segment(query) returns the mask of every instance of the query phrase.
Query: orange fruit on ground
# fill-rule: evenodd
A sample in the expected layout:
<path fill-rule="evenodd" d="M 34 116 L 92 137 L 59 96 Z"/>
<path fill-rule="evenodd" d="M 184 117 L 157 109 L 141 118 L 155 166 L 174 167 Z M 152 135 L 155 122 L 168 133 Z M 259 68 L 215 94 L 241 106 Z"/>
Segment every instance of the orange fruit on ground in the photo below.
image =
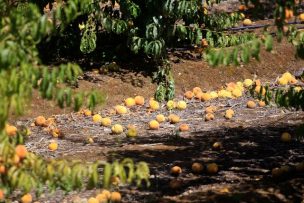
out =
<path fill-rule="evenodd" d="M 286 142 L 290 142 L 291 140 L 291 134 L 287 132 L 283 132 L 285 133 L 282 133 L 281 137 L 281 141 Z"/>
<path fill-rule="evenodd" d="M 136 104 L 135 99 L 130 97 L 131 98 L 127 98 L 125 101 L 125 105 L 128 107 L 131 107 L 135 105 Z"/>
<path fill-rule="evenodd" d="M 202 92 L 198 92 L 195 96 L 194 94 L 194 98 L 200 100 L 201 100 L 201 98 L 203 93 Z"/>
<path fill-rule="evenodd" d="M 169 100 L 166 105 L 168 110 L 171 110 L 175 108 L 176 106 L 176 102 L 172 100 Z"/>
<path fill-rule="evenodd" d="M 4 200 L 5 194 L 4 196 L 4 192 L 1 188 L 0 191 L 0 200 Z"/>
<path fill-rule="evenodd" d="M 190 100 L 191 99 L 194 97 L 194 93 L 191 91 L 187 91 L 186 93 L 185 91 L 184 97 Z"/>
<path fill-rule="evenodd" d="M 17 156 L 21 159 L 26 157 L 28 152 L 27 151 L 26 147 L 23 145 L 17 145 L 15 149 L 15 152 Z"/>
<path fill-rule="evenodd" d="M 171 168 L 170 173 L 172 175 L 177 176 L 182 173 L 182 171 L 181 167 L 177 166 L 175 166 Z"/>
<path fill-rule="evenodd" d="M 222 149 L 222 143 L 220 142 L 215 142 L 212 146 L 212 147 L 214 150 L 218 150 Z"/>
<path fill-rule="evenodd" d="M 127 108 L 123 106 L 119 105 L 115 106 L 115 109 L 116 113 L 120 115 L 127 114 L 128 112 Z"/>
<path fill-rule="evenodd" d="M 100 123 L 102 118 L 101 115 L 97 114 L 95 114 L 92 118 L 93 122 L 96 123 Z"/>
<path fill-rule="evenodd" d="M 108 199 L 106 195 L 102 193 L 100 195 L 99 193 L 96 197 L 96 199 L 97 199 L 99 203 L 107 203 Z"/>
<path fill-rule="evenodd" d="M 158 121 L 154 120 L 153 120 L 149 122 L 149 127 L 151 130 L 155 130 L 159 129 L 159 125 Z"/>
<path fill-rule="evenodd" d="M 187 105 L 185 101 L 178 101 L 177 106 L 176 105 L 177 109 L 182 110 L 186 109 L 187 107 Z"/>
<path fill-rule="evenodd" d="M 110 118 L 108 117 L 104 117 L 106 118 L 102 118 L 101 121 L 101 125 L 106 127 L 111 126 L 111 122 L 112 123 Z"/>
<path fill-rule="evenodd" d="M 194 164 L 193 162 L 191 169 L 192 167 L 192 172 L 196 174 L 198 174 L 202 172 L 204 167 L 203 166 L 201 163 L 195 162 Z"/>
<path fill-rule="evenodd" d="M 299 16 L 299 18 L 300 22 L 304 22 L 304 13 L 301 13 Z"/>
<path fill-rule="evenodd" d="M 56 151 L 58 148 L 58 143 L 56 142 L 52 142 L 48 145 L 48 149 L 51 151 Z"/>
<path fill-rule="evenodd" d="M 218 165 L 215 163 L 209 163 L 211 164 L 207 164 L 207 168 L 206 169 L 208 174 L 216 174 L 218 171 Z"/>
<path fill-rule="evenodd" d="M 205 113 L 215 113 L 215 112 L 217 109 L 217 107 L 215 106 L 208 106 L 207 108 L 206 106 Z"/>
<path fill-rule="evenodd" d="M 192 91 L 195 96 L 199 93 L 203 93 L 202 92 L 201 88 L 197 87 L 194 87 Z"/>
<path fill-rule="evenodd" d="M 179 131 L 184 132 L 189 131 L 189 126 L 186 124 L 181 124 L 179 127 Z"/>
<path fill-rule="evenodd" d="M 152 110 L 158 110 L 160 107 L 159 102 L 156 101 L 152 99 L 149 101 L 149 105 Z"/>
<path fill-rule="evenodd" d="M 109 199 L 111 196 L 111 192 L 108 190 L 104 189 L 104 191 L 103 189 L 101 194 L 103 194 Z"/>
<path fill-rule="evenodd" d="M 168 118 L 170 122 L 170 123 L 174 124 L 179 122 L 180 121 L 180 117 L 178 115 L 174 114 L 170 114 L 168 117 Z"/>
<path fill-rule="evenodd" d="M 0 165 L 0 174 L 4 174 L 6 171 L 6 169 L 4 165 Z"/>
<path fill-rule="evenodd" d="M 261 93 L 263 96 L 265 95 L 266 91 L 265 87 L 260 87 L 262 86 L 258 85 L 255 87 L 255 92 L 259 94 Z"/>
<path fill-rule="evenodd" d="M 234 115 L 234 111 L 231 109 L 229 109 L 225 111 L 225 118 L 227 119 L 231 119 Z"/>
<path fill-rule="evenodd" d="M 123 126 L 119 124 L 114 124 L 116 125 L 113 125 L 111 129 L 113 134 L 121 134 L 123 131 Z"/>
<path fill-rule="evenodd" d="M 137 96 L 133 99 L 135 100 L 135 104 L 138 105 L 144 105 L 145 100 L 144 97 L 140 96 Z"/>
<path fill-rule="evenodd" d="M 212 91 L 209 93 L 211 98 L 212 99 L 218 98 L 218 93 L 216 91 Z"/>
<path fill-rule="evenodd" d="M 247 108 L 251 108 L 252 109 L 256 107 L 256 103 L 255 102 L 250 100 L 250 101 L 247 102 Z"/>
<path fill-rule="evenodd" d="M 51 130 L 52 137 L 57 138 L 62 136 L 62 135 L 59 129 L 57 128 Z"/>
<path fill-rule="evenodd" d="M 289 20 L 290 19 L 294 16 L 293 14 L 293 10 L 289 9 L 285 9 L 285 19 Z"/>
<path fill-rule="evenodd" d="M 17 128 L 14 126 L 7 124 L 5 126 L 5 131 L 7 135 L 11 137 L 16 136 L 17 132 Z"/>
<path fill-rule="evenodd" d="M 258 103 L 259 107 L 265 107 L 266 105 L 267 104 L 263 101 L 259 101 Z"/>
<path fill-rule="evenodd" d="M 280 77 L 277 82 L 278 82 L 279 85 L 287 85 L 288 83 L 288 79 L 284 77 Z"/>
<path fill-rule="evenodd" d="M 237 88 L 232 91 L 232 95 L 235 97 L 237 97 L 237 98 L 242 96 L 242 91 L 239 89 Z"/>
<path fill-rule="evenodd" d="M 122 198 L 120 193 L 118 192 L 112 192 L 111 195 L 110 199 L 112 203 L 113 202 L 120 202 Z"/>
<path fill-rule="evenodd" d="M 21 202 L 24 203 L 31 203 L 32 201 L 32 195 L 28 193 L 28 194 L 23 195 L 21 198 Z"/>
<path fill-rule="evenodd" d="M 93 197 L 92 197 L 88 199 L 87 203 L 99 203 L 99 200 Z"/>
<path fill-rule="evenodd" d="M 132 138 L 136 137 L 137 135 L 137 131 L 136 127 L 132 127 L 128 129 L 126 135 L 127 137 Z"/>
<path fill-rule="evenodd" d="M 250 87 L 253 83 L 254 82 L 250 79 L 245 79 L 243 83 L 243 84 L 246 88 Z"/>
<path fill-rule="evenodd" d="M 205 121 L 209 121 L 214 120 L 215 117 L 214 114 L 210 113 L 207 113 L 205 116 Z"/>
<path fill-rule="evenodd" d="M 84 115 L 87 116 L 91 116 L 92 114 L 92 112 L 90 110 L 86 109 L 84 110 L 83 111 Z"/>
<path fill-rule="evenodd" d="M 240 5 L 239 7 L 239 11 L 245 11 L 246 10 L 246 6 L 244 5 Z"/>
<path fill-rule="evenodd" d="M 211 95 L 208 93 L 202 93 L 201 96 L 201 101 L 207 101 L 211 99 Z"/>
<path fill-rule="evenodd" d="M 158 114 L 156 117 L 156 121 L 160 123 L 164 122 L 165 120 L 166 122 L 166 117 L 162 114 Z"/>
<path fill-rule="evenodd" d="M 46 124 L 46 120 L 44 116 L 38 116 L 35 120 L 35 125 L 38 126 L 45 126 Z"/>
<path fill-rule="evenodd" d="M 248 19 L 244 19 L 243 24 L 244 26 L 248 26 L 252 25 L 252 21 L 251 20 L 247 18 Z"/>
<path fill-rule="evenodd" d="M 45 123 L 45 127 L 46 126 L 54 125 L 55 123 L 55 118 L 51 117 L 47 119 Z"/>

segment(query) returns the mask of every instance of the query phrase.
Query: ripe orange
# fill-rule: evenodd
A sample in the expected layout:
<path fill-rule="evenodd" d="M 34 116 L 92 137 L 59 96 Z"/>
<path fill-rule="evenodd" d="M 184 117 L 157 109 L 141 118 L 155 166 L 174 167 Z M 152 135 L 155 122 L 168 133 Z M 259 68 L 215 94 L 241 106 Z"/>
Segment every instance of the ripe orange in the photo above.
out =
<path fill-rule="evenodd" d="M 0 201 L 4 200 L 5 194 L 4 196 L 4 192 L 1 188 L 0 191 Z"/>
<path fill-rule="evenodd" d="M 260 107 L 265 107 L 266 105 L 267 104 L 263 101 L 259 101 L 258 104 Z"/>
<path fill-rule="evenodd" d="M 189 126 L 186 124 L 181 124 L 179 127 L 179 131 L 184 132 L 189 131 Z"/>
<path fill-rule="evenodd" d="M 32 195 L 28 193 L 28 194 L 23 195 L 21 199 L 21 202 L 24 203 L 31 203 L 32 201 Z"/>
<path fill-rule="evenodd" d="M 93 197 L 92 197 L 88 199 L 87 203 L 99 203 L 99 200 Z"/>
<path fill-rule="evenodd" d="M 131 107 L 135 105 L 136 104 L 135 99 L 130 97 L 131 98 L 127 98 L 125 101 L 125 105 L 128 107 Z"/>
<path fill-rule="evenodd" d="M 234 115 L 234 111 L 232 109 L 228 109 L 227 111 L 226 109 L 225 116 L 226 119 L 231 119 Z"/>
<path fill-rule="evenodd" d="M 291 19 L 294 15 L 293 14 L 293 10 L 289 9 L 285 9 L 285 19 L 287 20 Z"/>
<path fill-rule="evenodd" d="M 61 131 L 57 128 L 53 129 L 51 132 L 53 137 L 55 138 L 62 137 L 62 135 Z"/>
<path fill-rule="evenodd" d="M 207 113 L 205 116 L 205 121 L 215 120 L 213 119 L 215 118 L 214 114 L 210 113 Z"/>
<path fill-rule="evenodd" d="M 247 9 L 245 5 L 240 5 L 239 7 L 239 11 L 245 11 Z"/>
<path fill-rule="evenodd" d="M 116 105 L 118 106 L 115 106 L 116 113 L 120 115 L 127 114 L 128 111 L 126 107 L 120 105 Z"/>
<path fill-rule="evenodd" d="M 4 174 L 6 171 L 6 170 L 5 166 L 0 164 L 0 174 Z"/>
<path fill-rule="evenodd" d="M 207 108 L 206 106 L 205 113 L 215 113 L 215 112 L 217 109 L 217 107 L 215 106 L 208 106 Z"/>
<path fill-rule="evenodd" d="M 112 133 L 117 134 L 121 134 L 123 131 L 123 126 L 119 125 L 121 124 L 116 124 L 114 125 L 113 125 L 111 129 L 112 131 Z"/>
<path fill-rule="evenodd" d="M 110 199 L 111 195 L 111 192 L 108 190 L 104 189 L 101 194 L 103 194 L 108 198 L 106 199 Z"/>
<path fill-rule="evenodd" d="M 244 19 L 243 24 L 244 26 L 248 26 L 252 25 L 252 21 L 249 19 Z"/>
<path fill-rule="evenodd" d="M 193 163 L 191 168 L 192 168 L 193 173 L 198 174 L 202 172 L 204 167 L 203 166 L 201 163 L 196 162 L 194 163 Z"/>
<path fill-rule="evenodd" d="M 185 91 L 184 97 L 190 100 L 191 99 L 193 98 L 194 94 L 192 91 L 187 91 L 186 93 Z"/>
<path fill-rule="evenodd" d="M 99 203 L 107 203 L 108 199 L 106 195 L 107 194 L 100 193 L 102 194 L 98 194 L 96 197 L 96 199 L 97 199 Z"/>
<path fill-rule="evenodd" d="M 179 122 L 180 121 L 180 117 L 174 114 L 171 114 L 168 116 L 168 120 L 169 118 L 170 123 L 174 124 Z"/>
<path fill-rule="evenodd" d="M 290 142 L 291 140 L 291 134 L 287 132 L 283 132 L 285 133 L 282 133 L 281 137 L 281 141 L 286 142 Z"/>
<path fill-rule="evenodd" d="M 182 171 L 181 167 L 177 166 L 173 166 L 175 167 L 172 167 L 170 171 L 171 175 L 177 176 L 182 173 Z"/>
<path fill-rule="evenodd" d="M 102 118 L 101 121 L 101 125 L 106 127 L 111 126 L 111 119 L 108 117 L 104 117 L 106 118 Z"/>
<path fill-rule="evenodd" d="M 84 115 L 87 116 L 91 116 L 92 114 L 92 112 L 90 110 L 86 109 L 84 110 L 83 111 Z"/>
<path fill-rule="evenodd" d="M 207 101 L 211 99 L 211 95 L 208 93 L 202 93 L 201 96 L 201 101 Z"/>
<path fill-rule="evenodd" d="M 158 121 L 154 120 L 153 120 L 149 122 L 149 127 L 151 130 L 155 130 L 159 129 L 159 125 Z"/>
<path fill-rule="evenodd" d="M 220 142 L 215 142 L 212 146 L 212 147 L 214 150 L 218 150 L 222 149 L 222 143 Z"/>
<path fill-rule="evenodd" d="M 96 123 L 100 123 L 102 119 L 101 115 L 97 114 L 95 114 L 92 118 L 93 122 Z"/>
<path fill-rule="evenodd" d="M 177 106 L 176 105 L 177 109 L 182 110 L 186 109 L 187 107 L 187 105 L 185 101 L 178 101 Z"/>
<path fill-rule="evenodd" d="M 113 202 L 120 202 L 122 198 L 120 193 L 118 192 L 112 192 L 111 195 L 110 199 L 112 203 Z"/>
<path fill-rule="evenodd" d="M 5 131 L 7 135 L 11 137 L 16 136 L 17 132 L 17 128 L 14 126 L 7 124 L 5 126 Z"/>
<path fill-rule="evenodd" d="M 136 96 L 135 99 L 136 106 L 137 105 L 144 105 L 145 100 L 144 97 L 140 96 Z"/>
<path fill-rule="evenodd" d="M 248 101 L 247 104 L 247 108 L 251 108 L 252 109 L 256 107 L 256 103 L 253 101 Z"/>
<path fill-rule="evenodd" d="M 163 114 L 159 114 L 156 116 L 156 120 L 160 123 L 164 122 L 166 119 L 166 118 Z"/>
<path fill-rule="evenodd" d="M 215 163 L 211 163 L 207 165 L 207 173 L 210 174 L 216 174 L 218 171 L 218 165 Z"/>
<path fill-rule="evenodd" d="M 48 145 L 48 149 L 51 151 L 56 151 L 58 148 L 58 144 L 56 142 L 52 142 Z"/>
<path fill-rule="evenodd" d="M 156 101 L 152 99 L 149 101 L 149 105 L 152 110 L 158 110 L 160 107 L 159 103 Z"/>
<path fill-rule="evenodd" d="M 197 94 L 202 92 L 201 88 L 197 87 L 194 87 L 192 91 L 196 97 Z"/>
<path fill-rule="evenodd" d="M 301 13 L 299 16 L 299 18 L 300 22 L 304 22 L 304 13 Z"/>
<path fill-rule="evenodd" d="M 38 116 L 35 120 L 35 125 L 38 126 L 45 126 L 46 124 L 46 120 L 44 116 Z"/>
<path fill-rule="evenodd" d="M 26 157 L 28 152 L 27 151 L 26 147 L 23 145 L 17 145 L 15 149 L 16 155 L 21 159 L 25 158 Z"/>

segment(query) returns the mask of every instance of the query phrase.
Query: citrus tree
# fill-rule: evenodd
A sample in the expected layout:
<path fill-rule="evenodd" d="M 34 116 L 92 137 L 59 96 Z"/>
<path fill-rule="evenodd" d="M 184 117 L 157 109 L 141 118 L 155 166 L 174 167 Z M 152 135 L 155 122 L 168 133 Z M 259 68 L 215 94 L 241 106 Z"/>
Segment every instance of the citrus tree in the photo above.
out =
<path fill-rule="evenodd" d="M 66 191 L 74 190 L 86 186 L 90 188 L 97 186 L 104 187 L 110 187 L 109 179 L 113 176 L 118 176 L 124 182 L 132 183 L 135 179 L 138 185 L 144 180 L 148 181 L 149 170 L 145 162 L 134 163 L 128 159 L 121 162 L 116 161 L 112 164 L 104 162 L 98 162 L 91 164 L 85 164 L 78 161 L 69 162 L 64 160 L 46 160 L 28 151 L 24 144 L 29 132 L 26 128 L 20 129 L 8 124 L 9 115 L 21 114 L 30 98 L 34 88 L 40 92 L 43 98 L 56 101 L 60 107 L 73 106 L 75 111 L 85 104 L 92 108 L 102 101 L 102 96 L 97 91 L 74 93 L 73 87 L 82 71 L 77 64 L 69 63 L 54 67 L 44 66 L 39 59 L 37 45 L 41 42 L 64 30 L 65 26 L 87 10 L 92 1 L 74 0 L 67 2 L 64 6 L 59 4 L 51 20 L 41 13 L 36 4 L 25 2 L 14 3 L 0 0 L 0 7 L 1 20 L 0 25 L 0 148 L 0 202 L 10 197 L 13 192 L 17 190 L 23 193 L 34 191 L 39 195 L 46 184 L 51 191 L 60 188 Z M 99 167 L 104 167 L 103 183 L 98 172 Z"/>

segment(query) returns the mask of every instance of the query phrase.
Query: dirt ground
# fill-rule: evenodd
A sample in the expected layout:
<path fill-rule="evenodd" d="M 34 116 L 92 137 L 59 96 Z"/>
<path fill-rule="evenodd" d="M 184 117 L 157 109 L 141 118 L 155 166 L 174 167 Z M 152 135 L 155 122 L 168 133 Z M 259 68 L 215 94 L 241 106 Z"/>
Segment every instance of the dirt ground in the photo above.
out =
<path fill-rule="evenodd" d="M 295 164 L 304 160 L 304 146 L 303 140 L 294 138 L 291 143 L 287 144 L 280 142 L 280 134 L 285 131 L 293 133 L 304 120 L 303 111 L 292 111 L 271 106 L 252 110 L 246 108 L 246 102 L 251 97 L 247 94 L 238 100 L 220 100 L 204 103 L 193 100 L 188 102 L 187 111 L 172 111 L 181 116 L 183 123 L 189 124 L 191 132 L 176 134 L 177 125 L 173 125 L 169 123 L 162 124 L 159 131 L 147 130 L 147 122 L 155 118 L 156 114 L 160 112 L 166 115 L 170 113 L 163 108 L 157 112 L 147 113 L 146 108 L 134 107 L 127 116 L 112 115 L 110 110 L 114 105 L 122 103 L 125 98 L 137 95 L 142 95 L 147 99 L 153 96 L 156 86 L 152 82 L 152 75 L 140 70 L 134 72 L 122 67 L 117 71 L 110 71 L 106 74 L 95 71 L 86 72 L 79 83 L 79 90 L 88 90 L 95 88 L 105 93 L 107 102 L 96 110 L 103 116 L 110 115 L 114 123 L 120 123 L 124 126 L 135 124 L 138 128 L 139 134 L 137 139 L 127 139 L 124 135 L 112 136 L 109 129 L 93 123 L 91 118 L 72 114 L 70 109 L 60 110 L 52 102 L 44 101 L 35 92 L 31 106 L 25 115 L 18 119 L 21 123 L 29 126 L 33 118 L 39 115 L 49 116 L 55 115 L 57 125 L 66 136 L 58 140 L 59 148 L 56 152 L 49 152 L 47 146 L 52 137 L 45 131 L 39 127 L 30 127 L 33 134 L 26 143 L 28 149 L 45 157 L 56 157 L 89 161 L 120 159 L 127 156 L 137 161 L 145 161 L 149 164 L 151 171 L 151 187 L 138 189 L 124 186 L 119 189 L 123 195 L 123 202 L 301 202 L 304 198 L 304 174 L 293 171 Z M 183 92 L 197 86 L 205 90 L 215 90 L 229 82 L 257 77 L 264 82 L 272 82 L 282 73 L 288 70 L 292 73 L 304 67 L 304 61 L 293 58 L 295 53 L 292 46 L 284 43 L 275 45 L 275 51 L 269 53 L 262 51 L 261 62 L 253 61 L 248 64 L 237 67 L 211 67 L 201 60 L 194 60 L 182 59 L 188 57 L 187 53 L 171 53 L 177 98 L 182 99 Z M 70 193 L 65 197 L 61 190 L 53 194 L 44 194 L 38 200 L 45 203 L 62 202 L 70 202 L 79 197 L 89 197 L 95 194 L 96 190 L 84 191 Z M 191 164 L 195 161 L 205 165 L 211 162 L 217 163 L 219 167 L 219 173 L 211 176 L 204 172 L 198 175 L 191 172 Z M 220 107 L 215 115 L 216 119 L 208 123 L 203 120 L 204 108 L 209 105 L 216 105 Z M 272 179 L 270 169 L 281 166 L 287 166 L 291 169 L 286 176 L 281 179 Z M 170 176 L 169 171 L 174 164 L 182 167 L 183 173 L 177 178 Z M 237 114 L 231 121 L 223 118 L 224 110 L 232 107 Z M 213 151 L 211 145 L 217 141 L 222 142 L 224 147 L 218 151 Z M 171 180 L 177 180 L 178 188 L 173 189 L 169 187 Z M 95 144 L 84 144 L 88 136 L 93 138 Z M 179 63 L 174 63 L 176 57 L 182 58 Z"/>

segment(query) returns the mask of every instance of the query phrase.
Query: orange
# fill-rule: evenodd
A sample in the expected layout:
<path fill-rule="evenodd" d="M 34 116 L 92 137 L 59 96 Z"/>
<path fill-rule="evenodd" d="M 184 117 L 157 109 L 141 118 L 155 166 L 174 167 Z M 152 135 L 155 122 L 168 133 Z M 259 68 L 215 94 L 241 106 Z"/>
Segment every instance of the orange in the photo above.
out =
<path fill-rule="evenodd" d="M 113 125 L 111 129 L 112 131 L 112 133 L 117 134 L 121 134 L 123 131 L 123 126 L 119 124 L 114 124 L 116 125 Z"/>
<path fill-rule="evenodd" d="M 5 126 L 5 131 L 7 135 L 11 137 L 16 136 L 17 132 L 17 128 L 14 126 L 8 124 L 6 125 Z"/>
<path fill-rule="evenodd" d="M 215 106 L 210 106 L 205 109 L 205 113 L 215 113 L 215 112 L 217 109 L 217 107 Z"/>
<path fill-rule="evenodd" d="M 291 140 L 291 134 L 287 132 L 283 132 L 285 133 L 282 133 L 281 137 L 281 141 L 286 142 L 290 142 Z"/>
<path fill-rule="evenodd" d="M 179 122 L 180 121 L 180 117 L 179 116 L 174 114 L 170 114 L 168 117 L 168 118 L 170 122 L 170 123 L 174 124 Z"/>
<path fill-rule="evenodd" d="M 4 165 L 0 165 L 0 174 L 4 174 L 6 171 L 6 169 Z"/>
<path fill-rule="evenodd" d="M 92 197 L 88 199 L 87 203 L 99 203 L 99 200 L 93 197 Z"/>
<path fill-rule="evenodd" d="M 21 199 L 21 202 L 24 203 L 31 203 L 32 201 L 32 195 L 28 193 L 28 194 L 23 195 Z"/>
<path fill-rule="evenodd" d="M 120 193 L 118 192 L 112 192 L 111 195 L 110 199 L 112 203 L 113 202 L 120 202 L 122 198 Z"/>
<path fill-rule="evenodd" d="M 162 114 L 158 114 L 156 117 L 156 121 L 158 121 L 160 123 L 164 122 L 166 119 L 166 117 Z"/>
<path fill-rule="evenodd" d="M 244 26 L 248 26 L 252 25 L 252 21 L 249 19 L 244 19 L 243 24 Z"/>
<path fill-rule="evenodd" d="M 211 95 L 208 93 L 201 93 L 201 101 L 207 101 L 211 99 Z"/>
<path fill-rule="evenodd" d="M 304 22 L 304 13 L 301 13 L 299 16 L 299 20 L 302 22 Z"/>
<path fill-rule="evenodd" d="M 89 110 L 87 109 L 86 108 L 83 112 L 85 116 L 91 116 L 92 114 L 93 113 Z"/>
<path fill-rule="evenodd" d="M 138 105 L 144 105 L 145 100 L 144 97 L 140 96 L 137 96 L 133 99 L 135 100 L 135 104 Z"/>
<path fill-rule="evenodd" d="M 55 142 L 51 142 L 48 146 L 49 150 L 54 151 L 56 151 L 58 148 L 58 144 Z"/>
<path fill-rule="evenodd" d="M 258 104 L 260 107 L 265 107 L 266 105 L 267 104 L 263 101 L 259 101 Z"/>
<path fill-rule="evenodd" d="M 187 91 L 186 93 L 185 91 L 184 97 L 190 100 L 191 99 L 193 98 L 194 94 L 192 91 Z"/>
<path fill-rule="evenodd" d="M 225 116 L 226 119 L 231 119 L 234 115 L 234 111 L 232 109 L 228 109 L 227 111 L 226 109 Z"/>
<path fill-rule="evenodd" d="M 130 97 L 131 98 L 127 98 L 125 101 L 125 105 L 128 107 L 131 107 L 135 105 L 136 104 L 135 99 Z"/>
<path fill-rule="evenodd" d="M 159 125 L 158 121 L 154 120 L 153 120 L 149 122 L 149 127 L 151 130 L 155 130 L 159 129 Z"/>
<path fill-rule="evenodd" d="M 93 122 L 96 123 L 100 123 L 102 119 L 101 115 L 97 114 L 95 114 L 92 118 Z"/>
<path fill-rule="evenodd" d="M 152 99 L 149 101 L 149 105 L 152 110 L 158 110 L 160 107 L 159 103 L 156 101 Z"/>
<path fill-rule="evenodd" d="M 101 125 L 107 127 L 111 125 L 111 119 L 108 117 L 104 117 L 106 118 L 102 118 L 101 121 Z"/>
<path fill-rule="evenodd" d="M 35 125 L 38 126 L 45 126 L 46 124 L 46 120 L 44 116 L 38 116 L 35 120 Z"/>
<path fill-rule="evenodd" d="M 169 182 L 169 187 L 172 189 L 177 189 L 181 187 L 183 182 L 181 181 L 183 180 L 174 179 Z"/>
<path fill-rule="evenodd" d="M 222 149 L 222 143 L 220 142 L 215 142 L 212 146 L 213 149 L 216 150 Z"/>
<path fill-rule="evenodd" d="M 289 9 L 285 9 L 285 19 L 289 20 L 290 19 L 294 16 L 293 14 L 293 10 Z"/>
<path fill-rule="evenodd" d="M 216 174 L 218 171 L 218 165 L 215 163 L 210 163 L 209 165 L 208 163 L 206 170 L 207 168 L 207 173 L 212 174 Z"/>
<path fill-rule="evenodd" d="M 275 178 L 277 178 L 283 175 L 283 171 L 279 168 L 274 168 L 273 170 L 272 168 L 271 174 L 272 172 L 272 177 Z"/>
<path fill-rule="evenodd" d="M 201 88 L 198 87 L 194 87 L 192 91 L 193 92 L 195 96 L 200 93 L 202 93 L 202 92 Z"/>
<path fill-rule="evenodd" d="M 177 166 L 173 166 L 175 167 L 172 167 L 170 171 L 171 175 L 177 176 L 182 173 L 182 171 L 181 167 Z"/>
<path fill-rule="evenodd" d="M 248 101 L 247 104 L 247 108 L 251 108 L 252 109 L 256 107 L 256 103 L 253 101 Z"/>
<path fill-rule="evenodd" d="M 186 109 L 187 107 L 187 105 L 185 101 L 178 101 L 177 106 L 176 105 L 177 109 L 182 110 Z"/>
<path fill-rule="evenodd" d="M 192 168 L 193 173 L 198 174 L 202 172 L 203 170 L 203 165 L 200 163 L 197 162 L 193 163 L 191 168 Z"/>
<path fill-rule="evenodd" d="M 179 131 L 184 132 L 189 131 L 189 126 L 186 124 L 181 124 L 179 127 Z"/>
<path fill-rule="evenodd" d="M 120 105 L 116 105 L 118 106 L 115 106 L 116 113 L 121 115 L 126 114 L 127 114 L 128 111 L 126 107 Z"/>
<path fill-rule="evenodd" d="M 15 149 L 16 154 L 20 159 L 21 157 L 21 159 L 26 157 L 28 152 L 27 151 L 26 147 L 23 145 L 17 145 Z"/>
<path fill-rule="evenodd" d="M 111 195 L 111 192 L 108 190 L 104 189 L 101 194 L 103 194 L 108 198 L 106 199 L 110 199 Z"/>
<path fill-rule="evenodd" d="M 245 5 L 240 5 L 239 7 L 239 11 L 245 11 L 247 9 Z"/>
<path fill-rule="evenodd" d="M 214 114 L 210 113 L 207 113 L 205 116 L 205 121 L 215 120 L 213 119 L 215 118 Z"/>
<path fill-rule="evenodd" d="M 102 194 L 98 194 L 96 197 L 96 199 L 97 199 L 99 203 L 107 203 L 108 199 L 106 195 L 107 194 L 100 193 Z"/>

